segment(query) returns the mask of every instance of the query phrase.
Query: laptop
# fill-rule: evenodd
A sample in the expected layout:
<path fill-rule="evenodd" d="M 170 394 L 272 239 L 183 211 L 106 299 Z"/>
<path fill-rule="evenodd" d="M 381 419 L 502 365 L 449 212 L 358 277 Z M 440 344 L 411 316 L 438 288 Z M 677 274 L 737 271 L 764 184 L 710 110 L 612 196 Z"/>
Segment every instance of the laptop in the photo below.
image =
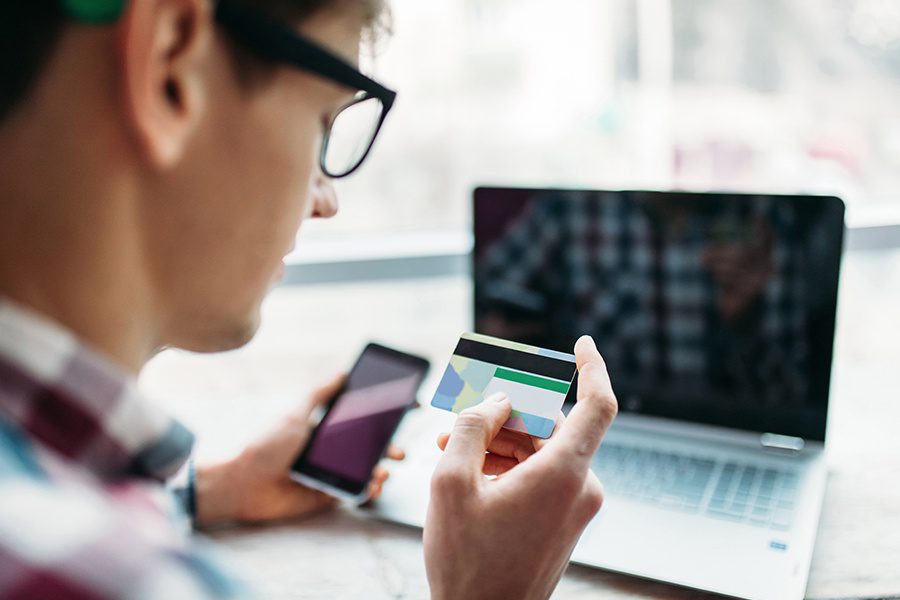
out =
<path fill-rule="evenodd" d="M 572 556 L 572 562 L 740 598 L 775 600 L 798 600 L 804 596 L 826 481 L 825 446 L 838 283 L 844 233 L 844 204 L 835 197 L 634 191 L 603 191 L 482 187 L 474 191 L 474 329 L 478 332 L 560 351 L 570 351 L 579 334 L 592 334 L 607 363 L 621 410 L 592 464 L 606 489 L 605 505 L 585 531 Z M 408 418 L 401 440 L 409 450 L 408 464 L 398 465 L 374 511 L 388 520 L 423 526 L 431 472 L 439 456 L 434 436 L 453 425 L 445 415 L 427 408 Z"/>

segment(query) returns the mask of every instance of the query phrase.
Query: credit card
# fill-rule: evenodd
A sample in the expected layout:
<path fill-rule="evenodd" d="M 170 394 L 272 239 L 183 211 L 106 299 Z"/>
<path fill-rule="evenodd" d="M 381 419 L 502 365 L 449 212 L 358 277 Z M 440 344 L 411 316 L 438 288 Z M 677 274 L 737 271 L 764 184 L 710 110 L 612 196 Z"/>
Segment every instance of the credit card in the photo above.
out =
<path fill-rule="evenodd" d="M 563 353 L 474 333 L 462 334 L 432 401 L 432 406 L 457 413 L 479 403 L 496 392 L 505 392 L 510 398 L 513 413 L 503 427 L 541 438 L 548 438 L 553 431 L 557 417 L 576 373 L 575 355 Z"/>

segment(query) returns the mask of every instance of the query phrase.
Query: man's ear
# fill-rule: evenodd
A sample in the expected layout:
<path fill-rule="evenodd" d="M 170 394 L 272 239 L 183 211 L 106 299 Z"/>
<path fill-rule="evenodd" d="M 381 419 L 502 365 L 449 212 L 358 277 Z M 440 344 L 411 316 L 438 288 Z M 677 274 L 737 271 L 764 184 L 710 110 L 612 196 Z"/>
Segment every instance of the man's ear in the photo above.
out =
<path fill-rule="evenodd" d="M 203 58 L 212 47 L 213 29 L 210 0 L 136 0 L 129 3 L 120 23 L 118 46 L 120 78 L 126 104 L 126 116 L 146 159 L 157 169 L 165 169 L 177 163 L 185 151 L 193 133 L 201 119 L 207 94 L 202 67 Z"/>

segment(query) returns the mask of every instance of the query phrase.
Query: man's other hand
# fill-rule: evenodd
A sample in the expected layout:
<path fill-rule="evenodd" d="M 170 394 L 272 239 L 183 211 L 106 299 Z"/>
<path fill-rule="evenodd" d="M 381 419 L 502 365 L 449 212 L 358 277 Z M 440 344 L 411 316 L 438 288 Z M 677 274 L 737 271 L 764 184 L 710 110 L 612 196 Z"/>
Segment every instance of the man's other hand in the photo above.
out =
<path fill-rule="evenodd" d="M 500 394 L 460 413 L 452 432 L 438 439 L 445 452 L 435 471 L 431 485 L 432 494 L 424 534 L 426 568 L 434 600 L 495 598 L 540 599 L 549 597 L 564 572 L 573 549 L 586 525 L 600 509 L 603 499 L 602 485 L 590 469 L 591 461 L 618 409 L 604 362 L 591 338 L 586 336 L 577 341 L 575 351 L 579 373 L 577 402 L 566 420 L 561 418 L 550 440 L 536 442 L 500 429 L 511 413 L 510 401 Z"/>
<path fill-rule="evenodd" d="M 289 475 L 292 464 L 306 445 L 313 427 L 311 416 L 316 409 L 324 405 L 339 391 L 345 380 L 345 375 L 340 375 L 324 386 L 313 392 L 303 405 L 285 418 L 275 430 L 249 446 L 235 458 L 220 464 L 198 467 L 196 477 L 197 523 L 200 527 L 226 522 L 253 523 L 299 518 L 313 514 L 336 504 L 335 498 L 306 487 L 292 480 Z M 369 497 L 373 499 L 379 495 L 388 476 L 387 469 L 378 465 L 369 486 Z M 390 447 L 387 453 L 388 459 L 403 460 L 404 452 L 396 447 Z"/>

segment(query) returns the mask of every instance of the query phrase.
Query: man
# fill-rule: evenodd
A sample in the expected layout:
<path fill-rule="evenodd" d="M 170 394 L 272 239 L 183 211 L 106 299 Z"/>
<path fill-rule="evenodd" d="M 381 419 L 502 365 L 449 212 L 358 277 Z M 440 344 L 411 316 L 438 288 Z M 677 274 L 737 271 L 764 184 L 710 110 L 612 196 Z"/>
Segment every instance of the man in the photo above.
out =
<path fill-rule="evenodd" d="M 334 216 L 337 203 L 315 165 L 331 178 L 347 175 L 359 166 L 372 144 L 341 144 L 344 111 L 375 105 L 375 118 L 360 139 L 373 138 L 393 100 L 392 93 L 355 70 L 361 38 L 378 22 L 383 9 L 378 0 L 34 0 L 9 6 L 0 26 L 0 353 L 0 598 L 179 598 L 240 596 L 244 591 L 176 526 L 185 507 L 197 528 L 220 522 L 254 522 L 305 515 L 331 501 L 288 480 L 288 467 L 309 436 L 308 414 L 340 387 L 339 379 L 314 392 L 306 406 L 274 433 L 226 463 L 196 469 L 179 505 L 161 484 L 186 462 L 192 436 L 137 393 L 133 378 L 158 349 L 170 346 L 205 352 L 239 347 L 257 331 L 261 299 L 277 279 L 303 219 Z M 587 467 L 617 409 L 604 364 L 589 337 L 577 343 L 579 403 L 547 443 L 538 444 L 500 428 L 511 410 L 508 398 L 493 398 L 459 417 L 453 431 L 438 440 L 446 453 L 436 470 L 424 542 L 429 580 L 434 598 L 544 598 L 552 592 L 585 525 L 601 506 L 603 489 Z M 371 487 L 375 495 L 387 475 L 379 470 Z"/>

